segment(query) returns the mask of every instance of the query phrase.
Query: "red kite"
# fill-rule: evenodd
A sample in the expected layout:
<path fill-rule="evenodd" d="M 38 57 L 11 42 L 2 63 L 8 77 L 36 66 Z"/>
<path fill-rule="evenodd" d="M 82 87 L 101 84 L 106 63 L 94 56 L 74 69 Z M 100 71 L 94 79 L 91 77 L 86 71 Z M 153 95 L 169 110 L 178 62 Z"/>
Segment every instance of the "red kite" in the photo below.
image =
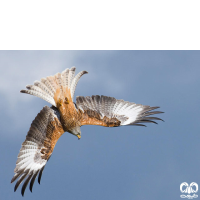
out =
<path fill-rule="evenodd" d="M 15 170 L 14 169 L 15 174 L 11 181 L 11 183 L 18 179 L 15 186 L 14 191 L 16 191 L 18 187 L 26 177 L 21 191 L 22 197 L 28 184 L 30 181 L 30 190 L 32 193 L 32 188 L 35 180 L 38 174 L 38 182 L 40 183 L 43 170 L 52 153 L 57 142 L 64 132 L 68 132 L 76 136 L 80 139 L 81 137 L 81 132 L 80 127 L 83 125 L 98 125 L 108 127 L 116 127 L 126 125 L 146 126 L 140 123 L 146 122 L 157 123 L 152 120 L 163 120 L 156 117 L 149 117 L 150 115 L 164 113 L 159 111 L 151 111 L 160 107 L 153 107 L 137 104 L 122 100 L 118 100 L 112 97 L 102 96 L 94 95 L 96 96 L 86 97 L 80 96 L 76 97 L 76 103 L 73 102 L 74 93 L 78 82 L 82 75 L 86 74 L 88 71 L 81 71 L 75 77 L 75 66 L 70 69 L 66 69 L 61 73 L 57 73 L 56 75 L 43 78 L 39 81 L 35 81 L 33 85 L 26 86 L 27 90 L 21 90 L 21 93 L 27 93 L 39 97 L 52 104 L 52 107 L 45 106 L 36 117 L 33 121 L 26 137 L 19 152 Z"/>

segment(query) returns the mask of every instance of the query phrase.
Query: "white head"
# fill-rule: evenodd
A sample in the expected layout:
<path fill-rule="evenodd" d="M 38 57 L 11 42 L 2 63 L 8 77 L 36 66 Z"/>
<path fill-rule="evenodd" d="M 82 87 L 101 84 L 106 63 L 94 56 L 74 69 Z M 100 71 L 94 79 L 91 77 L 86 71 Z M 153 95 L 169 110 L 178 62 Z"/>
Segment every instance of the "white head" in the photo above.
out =
<path fill-rule="evenodd" d="M 77 126 L 71 130 L 70 129 L 70 133 L 78 137 L 79 140 L 81 137 L 81 133 L 80 126 Z"/>

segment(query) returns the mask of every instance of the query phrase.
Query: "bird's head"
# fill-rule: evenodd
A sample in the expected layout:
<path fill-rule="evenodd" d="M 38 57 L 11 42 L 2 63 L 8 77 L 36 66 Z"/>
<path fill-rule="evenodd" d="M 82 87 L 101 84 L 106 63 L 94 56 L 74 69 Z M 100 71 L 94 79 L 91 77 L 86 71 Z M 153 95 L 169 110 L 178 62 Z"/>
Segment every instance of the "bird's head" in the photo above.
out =
<path fill-rule="evenodd" d="M 80 126 L 77 126 L 71 130 L 70 129 L 70 133 L 78 137 L 79 140 L 81 137 L 81 133 Z"/>

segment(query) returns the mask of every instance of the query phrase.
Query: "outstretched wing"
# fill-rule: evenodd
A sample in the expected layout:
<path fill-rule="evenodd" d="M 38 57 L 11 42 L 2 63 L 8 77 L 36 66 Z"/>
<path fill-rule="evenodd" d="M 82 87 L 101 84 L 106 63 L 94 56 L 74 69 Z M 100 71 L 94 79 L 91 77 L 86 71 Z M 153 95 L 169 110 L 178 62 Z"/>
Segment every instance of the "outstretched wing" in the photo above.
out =
<path fill-rule="evenodd" d="M 157 123 L 156 122 L 152 120 L 162 120 L 162 119 L 155 117 L 147 117 L 150 115 L 162 113 L 164 112 L 157 111 L 149 112 L 155 109 L 160 108 L 158 107 L 152 107 L 133 103 L 122 100 L 118 100 L 112 97 L 102 96 L 95 95 L 97 96 L 88 97 L 90 96 L 85 97 L 79 96 L 76 99 L 76 104 L 81 114 L 81 125 L 97 125 L 109 127 L 115 127 L 123 125 L 131 125 L 146 126 L 142 124 L 139 123 L 149 122 L 153 123 Z"/>
<path fill-rule="evenodd" d="M 31 179 L 30 186 L 30 190 L 32 193 L 32 189 L 35 179 L 39 173 L 38 180 L 40 184 L 42 173 L 46 164 L 52 153 L 54 148 L 57 141 L 64 132 L 64 131 L 60 122 L 60 116 L 58 110 L 54 107 L 50 108 L 47 106 L 45 106 L 33 121 L 31 125 L 30 129 L 26 137 L 26 139 L 22 144 L 18 157 L 16 164 L 16 168 L 14 170 L 15 174 L 11 181 L 11 183 L 15 181 L 18 177 L 19 178 L 15 186 L 14 191 L 16 191 L 18 187 L 27 176 L 22 188 L 21 192 L 23 197 L 26 187 Z"/>

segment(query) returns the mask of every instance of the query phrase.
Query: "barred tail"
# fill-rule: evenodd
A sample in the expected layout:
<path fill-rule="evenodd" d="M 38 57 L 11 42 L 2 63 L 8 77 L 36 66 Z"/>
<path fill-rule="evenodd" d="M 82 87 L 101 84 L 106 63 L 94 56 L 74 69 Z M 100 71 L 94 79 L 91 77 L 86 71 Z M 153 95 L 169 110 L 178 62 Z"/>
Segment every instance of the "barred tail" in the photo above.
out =
<path fill-rule="evenodd" d="M 57 102 L 58 104 L 59 99 L 63 99 L 67 98 L 69 102 L 70 101 L 73 101 L 73 98 L 76 87 L 77 84 L 82 75 L 88 73 L 87 71 L 83 71 L 79 72 L 74 78 L 76 68 L 72 67 L 71 69 L 67 69 L 65 70 L 61 73 L 57 73 L 57 74 L 53 76 L 49 76 L 45 78 L 42 78 L 41 81 L 36 81 L 35 80 L 34 85 L 28 85 L 25 87 L 29 90 L 22 90 L 19 92 L 30 94 L 38 97 L 48 102 L 54 106 L 57 107 Z"/>

